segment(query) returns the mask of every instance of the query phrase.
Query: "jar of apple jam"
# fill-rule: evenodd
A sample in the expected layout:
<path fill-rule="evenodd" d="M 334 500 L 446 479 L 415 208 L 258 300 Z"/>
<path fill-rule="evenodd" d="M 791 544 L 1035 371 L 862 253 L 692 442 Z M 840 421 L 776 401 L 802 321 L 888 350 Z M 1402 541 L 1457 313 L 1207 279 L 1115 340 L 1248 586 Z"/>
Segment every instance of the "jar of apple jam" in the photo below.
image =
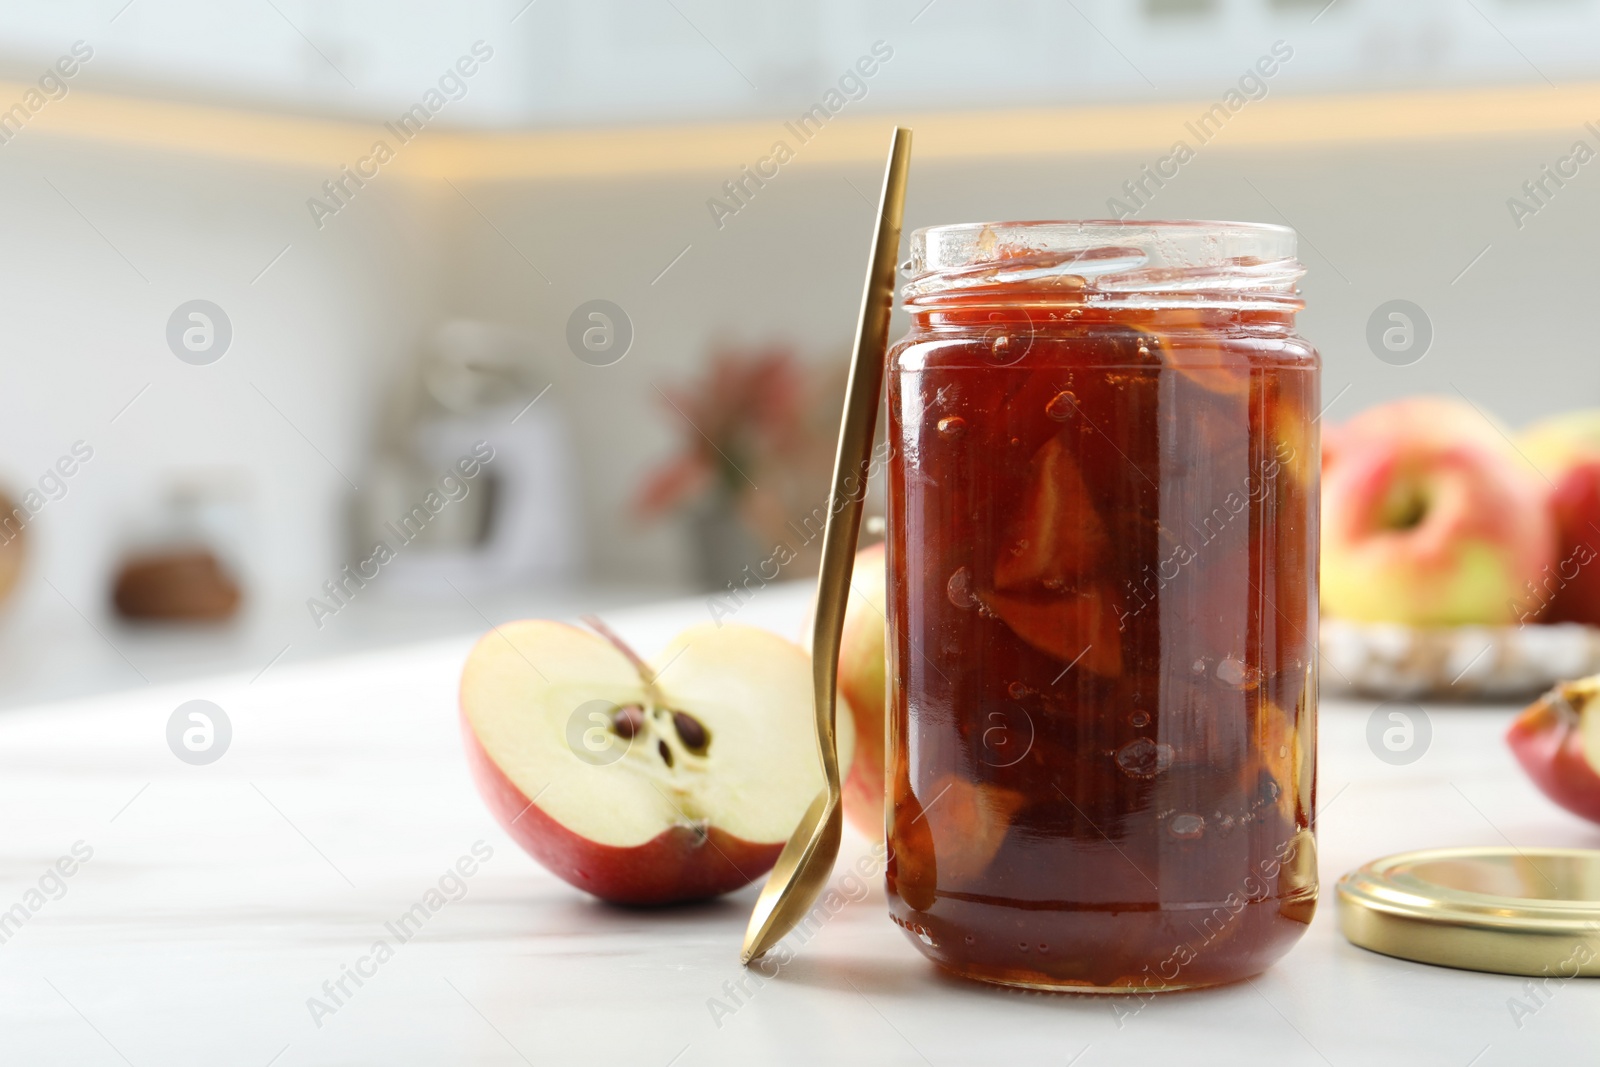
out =
<path fill-rule="evenodd" d="M 912 328 L 889 352 L 889 573 L 890 679 L 887 889 L 893 919 L 928 957 L 963 977 L 1034 988 L 1129 993 L 1196 987 L 1245 978 L 1271 965 L 1307 930 L 1318 893 L 1314 844 L 1319 356 L 1295 331 L 1300 268 L 1292 229 L 1235 223 L 1126 221 L 949 225 L 914 232 L 910 278 L 902 293 Z"/>

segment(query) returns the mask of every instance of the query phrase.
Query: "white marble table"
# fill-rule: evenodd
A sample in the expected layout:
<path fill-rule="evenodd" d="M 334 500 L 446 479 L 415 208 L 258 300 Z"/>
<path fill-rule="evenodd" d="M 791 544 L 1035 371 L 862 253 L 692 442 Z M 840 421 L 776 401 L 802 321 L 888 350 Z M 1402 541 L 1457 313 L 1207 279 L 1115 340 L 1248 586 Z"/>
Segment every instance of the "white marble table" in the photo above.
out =
<path fill-rule="evenodd" d="M 1458 972 L 1388 959 L 1352 947 L 1339 936 L 1327 897 L 1308 935 L 1282 964 L 1250 984 L 1157 999 L 1120 1026 L 1109 1000 L 1018 993 L 962 983 L 933 971 L 886 919 L 881 887 L 835 916 L 777 978 L 730 994 L 744 976 L 735 956 L 754 887 L 711 905 L 654 913 L 609 909 L 538 869 L 492 822 L 469 780 L 458 743 L 454 690 L 468 638 L 281 667 L 252 683 L 248 673 L 0 714 L 0 909 L 39 904 L 21 928 L 0 928 L 0 1064 L 12 1065 L 623 1064 L 646 1067 L 699 1064 L 1437 1064 L 1449 1067 L 1594 1062 L 1600 982 L 1567 982 L 1517 1025 L 1507 999 L 1526 998 L 1522 979 Z M 1517 771 L 1499 739 L 1508 710 L 1432 708 L 1432 748 L 1411 767 L 1386 766 L 1365 747 L 1366 703 L 1328 701 L 1322 723 L 1321 873 L 1325 887 L 1358 862 L 1405 848 L 1474 843 L 1600 846 L 1600 832 L 1546 803 Z M 426 925 L 317 1020 L 307 1004 L 355 963 L 479 841 L 493 853 Z M 166 746 L 165 723 L 176 705 L 200 697 L 224 707 L 235 731 L 227 754 L 207 767 L 181 763 Z M 690 601 L 607 616 L 626 635 L 652 650 L 682 625 L 705 618 L 704 604 Z M 771 587 L 738 618 L 793 633 L 805 591 Z M 848 837 L 847 859 L 866 853 L 865 841 Z"/>

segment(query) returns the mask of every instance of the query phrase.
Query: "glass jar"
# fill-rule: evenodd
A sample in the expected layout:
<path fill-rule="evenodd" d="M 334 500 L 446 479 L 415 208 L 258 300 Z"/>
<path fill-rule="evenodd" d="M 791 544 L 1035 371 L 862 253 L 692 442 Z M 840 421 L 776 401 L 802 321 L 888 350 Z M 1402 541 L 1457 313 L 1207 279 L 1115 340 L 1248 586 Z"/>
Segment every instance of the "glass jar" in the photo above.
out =
<path fill-rule="evenodd" d="M 902 292 L 912 328 L 890 351 L 889 581 L 890 679 L 887 889 L 892 917 L 929 958 L 965 977 L 1036 988 L 1139 993 L 1235 981 L 1267 968 L 1307 930 L 1318 892 L 1314 843 L 1319 355 L 1293 331 L 1300 275 L 1293 230 L 1262 224 L 1124 221 L 948 225 L 914 232 L 910 280 Z"/>

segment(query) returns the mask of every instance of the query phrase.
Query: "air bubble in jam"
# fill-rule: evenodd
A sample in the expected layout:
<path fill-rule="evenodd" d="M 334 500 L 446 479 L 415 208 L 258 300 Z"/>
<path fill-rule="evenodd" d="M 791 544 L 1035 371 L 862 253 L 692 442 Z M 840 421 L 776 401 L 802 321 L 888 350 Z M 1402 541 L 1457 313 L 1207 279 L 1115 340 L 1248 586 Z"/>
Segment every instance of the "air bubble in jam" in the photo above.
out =
<path fill-rule="evenodd" d="M 1051 418 L 1057 421 L 1067 421 L 1077 409 L 1077 400 L 1074 394 L 1069 390 L 1063 390 L 1055 395 L 1046 406 L 1046 414 Z"/>
<path fill-rule="evenodd" d="M 1268 804 L 1276 802 L 1282 791 L 1276 779 L 1263 770 L 1259 785 L 1258 790 L 1263 801 Z"/>
<path fill-rule="evenodd" d="M 952 440 L 961 437 L 966 429 L 966 422 L 961 416 L 947 416 L 938 421 L 937 428 L 940 435 L 946 439 Z"/>
<path fill-rule="evenodd" d="M 991 343 L 991 353 L 994 359 L 1003 362 L 1009 358 L 1010 338 L 1003 334 L 993 339 Z"/>
<path fill-rule="evenodd" d="M 972 581 L 969 569 L 965 566 L 961 566 L 952 574 L 947 583 L 947 596 L 951 604 L 958 608 L 967 609 L 977 606 L 978 602 L 972 591 Z"/>
<path fill-rule="evenodd" d="M 1171 765 L 1174 753 L 1171 746 L 1155 742 L 1148 738 L 1141 737 L 1129 742 L 1117 751 L 1115 758 L 1120 769 L 1131 777 L 1141 779 L 1153 778 Z"/>
<path fill-rule="evenodd" d="M 1259 686 L 1261 678 L 1260 670 L 1248 664 L 1238 657 L 1230 656 L 1220 661 L 1216 669 L 1216 679 L 1231 688 L 1243 691 L 1251 691 Z"/>
<path fill-rule="evenodd" d="M 1188 839 L 1199 838 L 1205 830 L 1205 820 L 1203 816 L 1193 813 L 1182 813 L 1172 817 L 1169 824 L 1169 829 L 1173 836 Z"/>
<path fill-rule="evenodd" d="M 1136 728 L 1142 728 L 1148 725 L 1150 721 L 1148 713 L 1142 710 L 1136 710 L 1130 716 L 1129 721 L 1132 726 Z"/>
<path fill-rule="evenodd" d="M 1033 690 L 1025 684 L 1019 681 L 1012 681 L 1007 688 L 1008 695 L 1014 700 L 1021 700 L 1033 693 Z"/>

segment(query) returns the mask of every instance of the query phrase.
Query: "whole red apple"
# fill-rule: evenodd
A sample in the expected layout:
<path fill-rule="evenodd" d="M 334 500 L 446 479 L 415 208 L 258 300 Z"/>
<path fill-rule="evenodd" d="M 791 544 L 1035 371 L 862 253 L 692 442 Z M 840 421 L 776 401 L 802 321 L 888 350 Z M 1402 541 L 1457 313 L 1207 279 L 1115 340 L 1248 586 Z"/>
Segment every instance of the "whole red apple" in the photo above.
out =
<path fill-rule="evenodd" d="M 1600 705 L 1595 698 L 1600 692 L 1600 675 L 1560 685 L 1530 706 L 1514 721 L 1507 733 L 1507 743 L 1527 773 L 1548 797 L 1567 810 L 1600 824 Z"/>
<path fill-rule="evenodd" d="M 1567 621 L 1600 625 L 1600 408 L 1562 414 L 1537 423 L 1524 432 L 1521 446 L 1531 461 L 1551 484 L 1550 503 L 1558 540 L 1555 563 L 1526 591 L 1526 601 L 1536 609 L 1549 606 L 1544 618 L 1555 623 Z"/>
<path fill-rule="evenodd" d="M 1512 623 L 1528 617 L 1522 602 L 1527 584 L 1536 580 L 1554 560 L 1555 532 L 1545 499 L 1546 487 L 1494 424 L 1469 404 L 1441 397 L 1419 397 L 1384 405 L 1362 414 L 1332 434 L 1323 470 L 1321 596 L 1327 614 L 1357 620 L 1432 625 Z"/>
<path fill-rule="evenodd" d="M 768 871 L 824 782 L 816 747 L 809 657 L 801 648 L 766 631 L 734 624 L 697 626 L 680 634 L 651 666 L 597 622 L 604 637 L 563 623 L 535 619 L 497 627 L 476 643 L 463 669 L 460 696 L 467 754 L 476 782 L 499 822 L 535 859 L 569 883 L 610 902 L 660 904 L 708 898 L 741 887 Z M 847 765 L 853 756 L 854 726 L 846 701 L 839 708 L 840 760 Z"/>

